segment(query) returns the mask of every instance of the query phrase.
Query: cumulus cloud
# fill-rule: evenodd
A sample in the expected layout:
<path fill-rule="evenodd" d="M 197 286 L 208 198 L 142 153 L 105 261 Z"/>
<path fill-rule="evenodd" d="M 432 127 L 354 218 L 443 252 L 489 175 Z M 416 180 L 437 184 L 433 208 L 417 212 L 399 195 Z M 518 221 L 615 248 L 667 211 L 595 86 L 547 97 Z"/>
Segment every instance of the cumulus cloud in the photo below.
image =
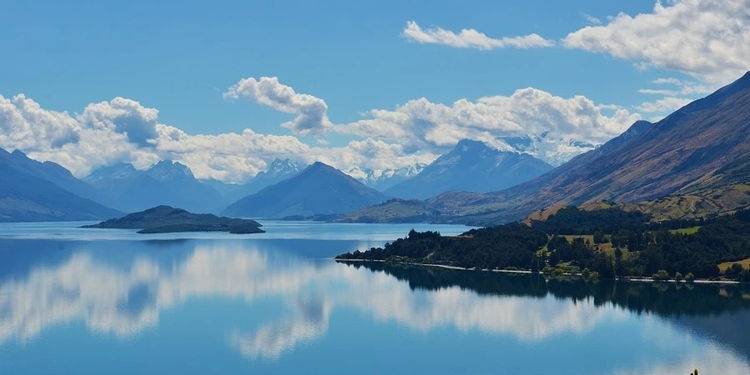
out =
<path fill-rule="evenodd" d="M 423 29 L 414 21 L 408 21 L 401 34 L 407 39 L 422 44 L 438 44 L 458 48 L 470 48 L 482 50 L 489 50 L 508 47 L 521 49 L 547 47 L 554 45 L 554 42 L 546 39 L 537 34 L 531 34 L 520 36 L 496 38 L 489 37 L 485 34 L 474 29 L 463 29 L 458 33 L 437 27 L 435 28 Z"/>
<path fill-rule="evenodd" d="M 76 116 L 43 108 L 39 103 L 21 94 L 9 99 L 0 96 L 0 146 L 9 150 L 20 149 L 36 160 L 54 161 L 71 170 L 76 176 L 83 177 L 98 167 L 119 162 L 128 162 L 143 170 L 158 161 L 168 159 L 182 162 L 191 168 L 197 178 L 214 179 L 230 182 L 242 182 L 267 168 L 269 162 L 277 158 L 290 158 L 302 163 L 325 162 L 357 176 L 361 175 L 363 169 L 381 170 L 407 167 L 431 162 L 437 155 L 429 151 L 407 152 L 401 145 L 370 139 L 353 140 L 343 146 L 309 145 L 292 135 L 274 135 L 258 133 L 250 129 L 211 135 L 187 133 L 177 127 L 161 123 L 156 109 L 145 107 L 133 99 L 119 98 L 88 105 L 81 114 Z"/>
<path fill-rule="evenodd" d="M 35 159 L 55 161 L 69 169 L 78 176 L 86 175 L 92 168 L 121 160 L 127 160 L 139 166 L 145 166 L 158 160 L 158 156 L 130 141 L 129 136 L 136 133 L 138 137 L 146 134 L 135 125 L 138 116 L 134 114 L 140 111 L 145 114 L 149 112 L 135 103 L 118 97 L 109 104 L 105 102 L 87 107 L 83 115 L 73 116 L 65 112 L 59 112 L 46 109 L 34 100 L 20 94 L 10 99 L 0 97 L 0 147 L 8 149 L 18 149 L 26 152 Z M 128 114 L 118 103 L 131 107 L 132 113 Z M 112 104 L 109 113 L 103 109 Z"/>
<path fill-rule="evenodd" d="M 56 161 L 81 178 L 98 167 L 126 161 L 142 170 L 160 160 L 176 160 L 190 167 L 196 177 L 231 182 L 242 182 L 262 171 L 276 158 L 289 158 L 301 163 L 324 162 L 362 179 L 387 171 L 407 170 L 429 163 L 463 138 L 480 140 L 502 150 L 527 152 L 554 164 L 558 164 L 617 135 L 637 119 L 638 115 L 616 106 L 597 104 L 582 95 L 564 99 L 534 88 L 521 89 L 508 96 L 485 97 L 475 100 L 463 99 L 449 105 L 431 102 L 424 98 L 409 101 L 393 110 L 377 109 L 371 111 L 361 120 L 350 123 L 333 125 L 327 118 L 325 101 L 308 95 L 295 93 L 290 87 L 280 84 L 276 78 L 244 79 L 227 91 L 226 97 L 249 97 L 279 110 L 299 114 L 286 126 L 300 133 L 327 130 L 343 134 L 348 143 L 333 146 L 323 142 L 308 145 L 295 135 L 275 135 L 259 133 L 251 129 L 217 134 L 190 134 L 177 127 L 160 122 L 158 109 L 147 107 L 134 100 L 120 97 L 87 105 L 81 114 L 76 115 L 48 110 L 22 94 L 10 99 L 0 97 L 0 147 L 25 151 L 34 159 Z"/>
<path fill-rule="evenodd" d="M 157 130 L 158 136 L 154 145 L 155 151 L 164 158 L 180 161 L 189 166 L 197 178 L 216 179 L 231 182 L 241 182 L 265 169 L 267 161 L 277 158 L 291 158 L 302 162 L 301 157 L 310 153 L 310 147 L 293 136 L 260 134 L 250 129 L 246 129 L 239 133 L 230 132 L 213 135 L 191 135 L 178 128 L 167 125 L 158 125 Z"/>
<path fill-rule="evenodd" d="M 260 79 L 250 78 L 242 79 L 225 92 L 224 97 L 236 99 L 244 97 L 279 111 L 296 115 L 294 119 L 281 125 L 299 134 L 316 133 L 332 127 L 327 115 L 328 107 L 324 100 L 308 94 L 296 93 L 294 89 L 279 82 L 278 77 L 261 77 Z"/>
<path fill-rule="evenodd" d="M 402 145 L 405 151 L 422 150 L 443 150 L 456 144 L 460 139 L 467 138 L 481 140 L 500 149 L 519 149 L 507 143 L 518 138 L 527 138 L 530 144 L 525 151 L 553 163 L 559 163 L 576 154 L 587 150 L 616 136 L 639 118 L 637 114 L 616 106 L 597 104 L 583 96 L 564 98 L 533 88 L 516 90 L 512 95 L 484 97 L 474 101 L 462 99 L 450 105 L 431 102 L 425 98 L 412 100 L 392 110 L 371 110 L 368 118 L 348 124 L 338 125 L 336 131 L 374 137 L 389 143 Z"/>
<path fill-rule="evenodd" d="M 84 126 L 96 129 L 107 129 L 119 133 L 125 134 L 131 142 L 143 146 L 149 145 L 149 140 L 156 138 L 156 130 L 158 115 L 158 109 L 143 107 L 139 102 L 129 99 L 120 97 L 116 97 L 110 101 L 89 104 L 78 118 Z"/>
<path fill-rule="evenodd" d="M 684 0 L 671 3 L 666 6 L 657 1 L 652 12 L 632 16 L 622 13 L 611 19 L 606 25 L 585 27 L 566 36 L 562 42 L 568 47 L 609 54 L 615 57 L 634 61 L 641 65 L 672 69 L 685 73 L 704 81 L 716 84 L 726 83 L 738 77 L 750 67 L 750 2 L 746 0 Z"/>
<path fill-rule="evenodd" d="M 22 94 L 10 98 L 6 98 L 0 95 L 0 135 L 0 145 L 11 148 L 17 148 L 32 151 L 57 147 L 70 142 L 76 142 L 80 136 L 81 127 L 76 119 L 65 112 L 59 112 L 43 109 L 38 103 Z"/>

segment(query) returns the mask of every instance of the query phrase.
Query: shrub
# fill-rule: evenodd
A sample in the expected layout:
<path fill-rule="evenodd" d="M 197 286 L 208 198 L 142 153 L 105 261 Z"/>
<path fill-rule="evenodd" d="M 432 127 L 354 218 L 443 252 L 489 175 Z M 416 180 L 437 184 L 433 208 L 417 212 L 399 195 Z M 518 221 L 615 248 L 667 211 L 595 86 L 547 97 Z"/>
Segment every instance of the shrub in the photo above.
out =
<path fill-rule="evenodd" d="M 664 281 L 669 280 L 670 276 L 668 272 L 665 270 L 661 269 L 652 275 L 652 279 L 655 281 Z"/>

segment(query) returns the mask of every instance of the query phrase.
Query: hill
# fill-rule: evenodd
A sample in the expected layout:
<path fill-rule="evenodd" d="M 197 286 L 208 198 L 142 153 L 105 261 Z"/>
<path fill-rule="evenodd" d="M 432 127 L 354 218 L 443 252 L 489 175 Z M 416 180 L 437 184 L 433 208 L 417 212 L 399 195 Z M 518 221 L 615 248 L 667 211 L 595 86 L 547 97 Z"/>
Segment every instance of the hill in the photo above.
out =
<path fill-rule="evenodd" d="M 458 142 L 452 150 L 441 156 L 425 168 L 418 174 L 386 190 L 386 194 L 401 198 L 415 198 L 424 199 L 449 191 L 488 192 L 504 189 L 532 179 L 552 169 L 550 165 L 530 155 L 514 152 L 501 151 L 491 147 L 482 142 L 464 139 Z"/>
<path fill-rule="evenodd" d="M 386 196 L 338 170 L 321 162 L 316 162 L 305 169 L 296 176 L 265 188 L 257 193 L 242 198 L 225 209 L 224 214 L 232 216 L 274 218 L 282 218 L 292 216 L 301 216 L 330 215 L 351 211 L 387 200 Z"/>

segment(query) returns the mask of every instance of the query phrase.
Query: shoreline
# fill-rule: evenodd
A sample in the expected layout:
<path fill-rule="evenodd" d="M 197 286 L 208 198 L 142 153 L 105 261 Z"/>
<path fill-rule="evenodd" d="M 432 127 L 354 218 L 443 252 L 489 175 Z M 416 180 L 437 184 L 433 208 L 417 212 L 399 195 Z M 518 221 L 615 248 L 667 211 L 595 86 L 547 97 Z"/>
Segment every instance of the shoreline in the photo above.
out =
<path fill-rule="evenodd" d="M 493 269 L 480 269 L 446 265 L 414 262 L 392 262 L 395 264 L 425 267 L 441 268 L 446 269 L 466 271 L 493 272 L 511 274 L 526 274 L 530 275 L 534 273 L 529 270 Z M 665 280 L 657 280 L 647 277 L 623 277 L 613 280 L 616 281 L 646 283 L 659 283 L 657 282 L 680 284 L 691 284 L 684 280 L 677 280 L 673 279 Z M 730 280 L 718 280 L 696 279 L 691 283 L 699 284 L 739 285 L 741 282 Z M 365 263 L 369 262 L 378 263 L 389 263 L 385 260 L 363 259 L 339 259 L 333 258 L 335 262 L 352 263 Z M 569 276 L 582 277 L 582 274 L 563 273 L 563 276 Z M 543 275 L 540 271 L 538 274 Z"/>

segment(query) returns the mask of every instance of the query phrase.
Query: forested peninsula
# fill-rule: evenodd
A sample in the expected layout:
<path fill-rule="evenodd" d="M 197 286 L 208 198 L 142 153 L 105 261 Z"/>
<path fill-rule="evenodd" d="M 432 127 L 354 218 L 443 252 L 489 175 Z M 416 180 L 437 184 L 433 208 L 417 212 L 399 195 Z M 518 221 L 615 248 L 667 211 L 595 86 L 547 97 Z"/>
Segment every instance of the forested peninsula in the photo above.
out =
<path fill-rule="evenodd" d="M 477 270 L 495 270 L 537 272 L 557 276 L 579 276 L 589 279 L 646 279 L 660 281 L 670 280 L 691 282 L 695 279 L 750 282 L 750 272 L 741 265 L 750 262 L 750 210 L 739 211 L 733 214 L 705 219 L 653 222 L 650 216 L 640 212 L 628 212 L 617 206 L 607 206 L 594 209 L 583 209 L 576 207 L 563 207 L 547 217 L 491 227 L 470 230 L 458 236 L 443 236 L 439 233 L 410 231 L 407 236 L 387 244 L 383 247 L 343 254 L 335 258 L 340 261 L 370 261 L 404 263 L 466 268 Z"/>

